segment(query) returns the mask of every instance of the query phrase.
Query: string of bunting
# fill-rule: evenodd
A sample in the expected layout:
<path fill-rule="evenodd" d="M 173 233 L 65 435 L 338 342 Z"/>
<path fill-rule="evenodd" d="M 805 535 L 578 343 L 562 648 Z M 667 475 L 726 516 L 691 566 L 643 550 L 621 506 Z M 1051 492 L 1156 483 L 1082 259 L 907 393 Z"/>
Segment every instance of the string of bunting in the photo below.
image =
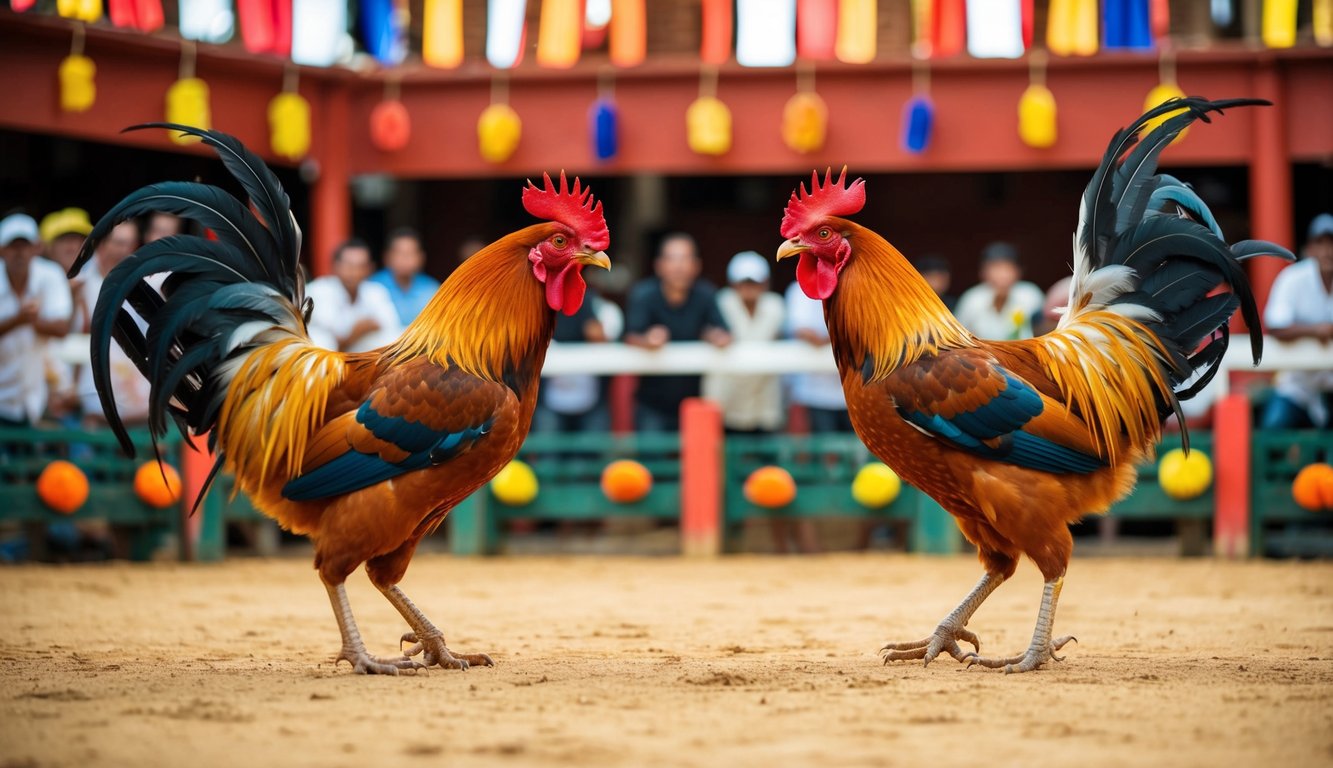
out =
<path fill-rule="evenodd" d="M 382 152 L 403 152 L 411 141 L 411 117 L 401 97 L 400 67 L 409 57 L 407 0 L 176 0 L 177 32 L 182 42 L 179 76 L 164 96 L 168 120 L 206 127 L 211 121 L 208 85 L 195 73 L 196 43 L 221 44 L 237 39 L 248 53 L 288 60 L 280 89 L 268 106 L 272 152 L 283 158 L 299 162 L 311 145 L 312 106 L 300 93 L 297 66 L 327 67 L 355 61 L 357 47 L 379 66 L 389 68 L 383 100 L 371 111 L 370 142 Z M 1035 0 L 910 0 L 912 94 L 903 107 L 899 146 L 910 155 L 929 152 L 938 122 L 930 91 L 932 61 L 950 57 L 1029 59 L 1029 83 L 1017 103 L 1017 139 L 1035 151 L 1058 143 L 1058 109 L 1046 76 L 1049 57 L 1090 56 L 1105 51 L 1157 52 L 1160 81 L 1144 99 L 1147 108 L 1184 93 L 1177 80 L 1169 0 L 1046 0 L 1043 44 L 1034 47 Z M 686 140 L 691 151 L 710 158 L 727 154 L 732 146 L 732 112 L 720 98 L 720 68 L 733 62 L 742 67 L 794 68 L 796 90 L 782 110 L 781 137 L 792 153 L 817 153 L 826 146 L 830 130 L 828 107 L 815 88 L 817 67 L 826 63 L 863 64 L 876 60 L 881 22 L 877 0 L 700 0 L 700 94 L 685 111 Z M 642 65 L 648 53 L 648 0 L 486 0 L 484 55 L 494 72 L 491 102 L 477 119 L 478 152 L 488 163 L 507 163 L 519 153 L 523 121 L 509 100 L 509 71 L 521 65 L 530 40 L 535 40 L 536 66 L 555 69 L 573 68 L 587 49 L 605 46 L 607 53 L 588 111 L 591 157 L 613 164 L 626 137 L 615 97 L 615 71 Z M 96 104 L 96 65 L 86 53 L 84 27 L 106 18 L 113 27 L 159 35 L 169 16 L 162 0 L 55 0 L 54 10 L 72 23 L 71 49 L 57 69 L 60 108 L 67 113 L 87 112 Z M 465 65 L 465 17 L 463 0 L 422 0 L 420 61 L 428 67 L 451 70 Z M 1299 0 L 1260 0 L 1258 39 L 1272 49 L 1298 44 Z M 1310 30 L 1316 45 L 1333 47 L 1333 0 L 1311 0 Z M 1208 0 L 1208 18 L 1219 29 L 1238 23 L 1237 0 Z M 38 13 L 51 6 L 31 0 L 7 0 L 13 12 Z M 535 35 L 528 30 L 530 17 L 536 19 Z"/>

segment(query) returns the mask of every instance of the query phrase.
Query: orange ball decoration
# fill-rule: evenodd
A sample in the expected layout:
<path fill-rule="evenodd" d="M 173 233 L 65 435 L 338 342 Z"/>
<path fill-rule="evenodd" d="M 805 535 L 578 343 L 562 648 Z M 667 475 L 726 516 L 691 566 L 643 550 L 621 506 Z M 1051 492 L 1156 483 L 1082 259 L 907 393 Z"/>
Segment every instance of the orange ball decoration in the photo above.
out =
<path fill-rule="evenodd" d="M 61 514 L 73 514 L 86 502 L 89 495 L 89 482 L 82 470 L 71 462 L 63 460 L 56 460 L 47 465 L 40 474 L 36 483 L 36 491 L 39 499 L 51 509 Z"/>
<path fill-rule="evenodd" d="M 1296 502 L 1305 509 L 1313 511 L 1333 511 L 1333 467 L 1325 463 L 1316 463 L 1304 467 L 1297 475 L 1293 482 L 1292 493 Z"/>
<path fill-rule="evenodd" d="M 773 509 L 777 509 L 787 506 L 796 498 L 796 484 L 790 473 L 780 467 L 768 466 L 755 470 L 747 479 L 742 490 L 746 500 L 757 506 Z"/>
<path fill-rule="evenodd" d="M 156 508 L 165 508 L 178 502 L 181 496 L 181 480 L 176 470 L 168 464 L 149 461 L 141 465 L 135 473 L 134 484 L 135 493 L 144 503 Z"/>
<path fill-rule="evenodd" d="M 601 477 L 601 488 L 605 496 L 612 502 L 625 504 L 638 502 L 647 496 L 652 487 L 652 475 L 646 467 L 638 462 L 630 460 L 618 460 L 606 466 Z"/>

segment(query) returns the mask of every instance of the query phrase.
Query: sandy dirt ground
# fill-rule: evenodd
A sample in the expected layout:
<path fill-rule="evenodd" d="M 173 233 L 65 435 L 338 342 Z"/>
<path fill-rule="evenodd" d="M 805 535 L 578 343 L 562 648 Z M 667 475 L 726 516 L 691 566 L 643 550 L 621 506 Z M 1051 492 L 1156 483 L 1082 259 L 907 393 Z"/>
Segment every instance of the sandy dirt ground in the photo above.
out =
<path fill-rule="evenodd" d="M 323 590 L 305 559 L 239 560 L 216 566 L 124 565 L 0 569 L 0 766 L 355 766 L 472 765 L 649 766 L 1049 765 L 1308 766 L 1333 764 L 1333 565 L 1132 559 L 1076 559 L 1061 600 L 1056 630 L 1079 636 L 1064 662 L 1028 675 L 1007 675 L 954 662 L 880 664 L 878 645 L 925 635 L 977 578 L 976 561 L 875 554 L 799 558 L 741 557 L 705 562 L 668 558 L 518 558 L 483 560 L 419 556 L 403 585 L 461 651 L 493 653 L 497 667 L 365 678 L 328 662 L 338 636 Z M 1008 653 L 1026 648 L 1040 592 L 1039 576 L 1026 564 L 971 622 L 989 652 Z M 406 626 L 359 572 L 348 589 L 372 651 L 387 653 Z"/>

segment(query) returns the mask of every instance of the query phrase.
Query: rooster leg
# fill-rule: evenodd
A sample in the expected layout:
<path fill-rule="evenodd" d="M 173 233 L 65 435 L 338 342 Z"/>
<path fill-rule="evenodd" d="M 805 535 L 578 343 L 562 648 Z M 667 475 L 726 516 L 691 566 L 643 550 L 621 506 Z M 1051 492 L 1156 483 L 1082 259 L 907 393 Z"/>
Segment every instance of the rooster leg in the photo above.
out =
<path fill-rule="evenodd" d="M 961 661 L 976 655 L 961 650 L 959 640 L 972 644 L 979 652 L 979 640 L 974 633 L 966 629 L 966 625 L 975 611 L 984 601 L 1005 579 L 1004 575 L 987 572 L 968 595 L 937 627 L 931 636 L 919 641 L 887 644 L 880 651 L 885 663 L 900 660 L 923 659 L 926 666 L 941 653 L 946 651 L 954 658 Z"/>
<path fill-rule="evenodd" d="M 1046 582 L 1038 618 L 1030 646 L 1025 653 L 1007 658 L 993 659 L 982 657 L 975 653 L 969 654 L 968 658 L 969 666 L 976 664 L 990 668 L 1003 668 L 1006 673 L 1033 671 L 1049 659 L 1062 662 L 1063 658 L 1054 654 L 1071 640 L 1076 641 L 1072 636 L 1065 636 L 1052 640 L 1053 623 L 1056 607 L 1063 583 L 1063 577 L 1058 577 L 1050 581 Z"/>
<path fill-rule="evenodd" d="M 354 619 L 343 583 L 335 585 L 325 583 L 339 627 L 342 638 L 342 647 L 334 662 L 347 661 L 357 674 L 383 674 L 396 675 L 401 670 L 423 668 L 422 664 L 405 656 L 394 658 L 379 658 L 371 655 L 367 652 Z"/>
<path fill-rule="evenodd" d="M 494 666 L 492 659 L 487 654 L 453 654 L 446 646 L 444 636 L 396 585 L 380 587 L 383 594 L 405 619 L 413 631 L 403 635 L 401 641 L 415 644 L 404 653 L 409 657 L 423 653 L 424 666 L 429 667 L 437 665 L 446 668 L 466 670 L 471 666 Z"/>

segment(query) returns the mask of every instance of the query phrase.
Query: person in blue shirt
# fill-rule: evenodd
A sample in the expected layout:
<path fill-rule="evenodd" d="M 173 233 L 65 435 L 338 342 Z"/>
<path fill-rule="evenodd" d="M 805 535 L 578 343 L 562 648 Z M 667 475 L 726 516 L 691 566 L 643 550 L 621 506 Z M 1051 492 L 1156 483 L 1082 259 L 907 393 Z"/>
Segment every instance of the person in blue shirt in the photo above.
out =
<path fill-rule="evenodd" d="M 429 302 L 440 285 L 439 281 L 423 273 L 425 256 L 418 233 L 409 228 L 401 228 L 390 232 L 383 255 L 383 268 L 374 274 L 370 280 L 383 286 L 388 290 L 401 323 L 405 326 L 413 321 Z"/>

